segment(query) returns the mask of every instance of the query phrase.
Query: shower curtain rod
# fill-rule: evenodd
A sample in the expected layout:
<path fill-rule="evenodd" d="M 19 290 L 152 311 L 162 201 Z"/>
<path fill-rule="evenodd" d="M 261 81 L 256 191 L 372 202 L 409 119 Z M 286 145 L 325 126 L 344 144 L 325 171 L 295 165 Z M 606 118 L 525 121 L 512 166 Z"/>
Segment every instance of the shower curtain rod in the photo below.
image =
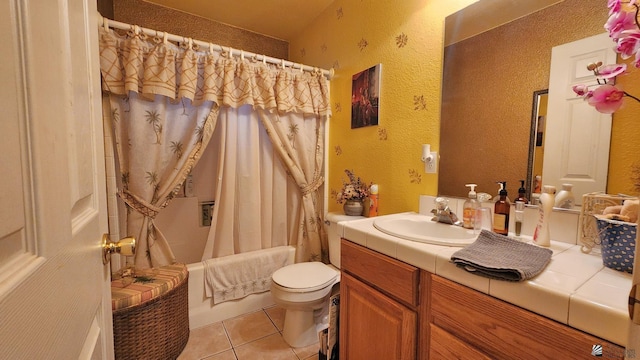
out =
<path fill-rule="evenodd" d="M 287 60 L 270 57 L 265 55 L 257 54 L 246 51 L 234 49 L 230 47 L 226 48 L 220 45 L 198 40 L 196 40 L 160 31 L 153 30 L 109 19 L 100 15 L 99 18 L 102 23 L 101 25 L 106 28 L 110 27 L 115 29 L 139 31 L 149 36 L 156 36 L 159 34 L 166 35 L 167 39 L 178 42 L 186 42 L 190 40 L 194 43 L 205 49 L 211 47 L 217 51 L 230 51 L 231 56 L 250 57 L 254 57 L 258 60 L 270 63 L 293 68 L 297 68 L 303 71 L 307 71 L 311 72 L 317 70 L 321 71 L 323 75 L 329 79 L 331 79 L 334 74 L 334 69 L 327 70 L 296 63 Z"/>

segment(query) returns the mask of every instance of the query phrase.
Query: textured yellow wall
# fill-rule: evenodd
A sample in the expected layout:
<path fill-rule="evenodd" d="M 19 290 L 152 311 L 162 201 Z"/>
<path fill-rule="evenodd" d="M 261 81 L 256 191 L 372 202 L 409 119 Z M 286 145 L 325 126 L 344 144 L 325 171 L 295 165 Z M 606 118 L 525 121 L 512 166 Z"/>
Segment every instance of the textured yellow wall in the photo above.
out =
<path fill-rule="evenodd" d="M 312 25 L 290 42 L 290 60 L 337 70 L 331 84 L 333 116 L 330 121 L 330 133 L 328 153 L 329 165 L 328 181 L 331 192 L 339 190 L 344 178 L 344 169 L 351 169 L 366 181 L 380 184 L 380 214 L 386 214 L 404 211 L 417 211 L 419 194 L 438 194 L 438 175 L 424 174 L 424 166 L 420 159 L 422 143 L 430 143 L 435 150 L 439 150 L 443 23 L 446 16 L 474 2 L 470 0 L 451 1 L 415 0 L 401 1 L 383 0 L 336 0 Z M 631 169 L 640 157 L 640 104 L 627 99 L 624 108 L 614 115 L 608 193 L 634 193 Z M 381 115 L 378 126 L 350 129 L 351 76 L 378 63 L 382 63 Z M 548 88 L 548 78 L 531 84 L 531 89 L 523 97 L 523 117 L 527 122 L 522 141 L 528 142 L 528 124 L 533 90 Z M 578 4 L 574 10 L 601 15 L 597 27 L 601 30 L 606 20 L 606 3 L 596 2 L 595 6 Z M 640 95 L 640 70 L 632 70 L 632 74 L 619 80 L 627 90 Z M 531 39 L 548 39 L 546 25 L 526 35 Z M 550 15 L 556 23 L 563 23 L 563 12 Z M 330 198 L 329 211 L 337 211 L 342 207 Z M 561 37 L 575 32 L 565 26 Z M 512 140 L 507 138 L 506 143 L 507 152 Z M 509 187 L 515 187 L 520 184 L 515 180 Z M 522 176 L 527 175 L 525 165 Z M 571 26 L 583 27 L 582 23 Z"/>
<path fill-rule="evenodd" d="M 198 16 L 139 0 L 100 0 L 113 3 L 113 19 L 122 22 L 160 31 L 166 31 L 181 36 L 190 37 L 197 40 L 212 42 L 226 47 L 230 46 L 234 48 L 278 58 L 288 58 L 288 42 L 273 38 L 203 18 Z"/>
<path fill-rule="evenodd" d="M 625 98 L 623 105 L 613 116 L 612 135 L 607 192 L 613 194 L 621 193 L 635 195 L 640 194 L 640 172 L 640 103 L 630 98 Z M 634 58 L 628 60 L 628 74 L 618 76 L 617 82 L 626 92 L 640 98 L 640 69 L 635 68 L 630 61 Z"/>
<path fill-rule="evenodd" d="M 333 193 L 341 188 L 345 169 L 351 169 L 365 181 L 380 184 L 380 214 L 418 210 L 419 194 L 437 194 L 437 175 L 425 173 L 421 158 L 422 144 L 430 143 L 433 150 L 438 150 L 444 17 L 475 1 L 471 0 L 444 1 L 410 0 L 337 0 L 305 31 L 290 41 L 290 60 L 326 68 L 336 68 L 336 73 L 331 82 L 332 116 L 330 126 L 328 155 L 329 167 L 329 188 Z M 351 76 L 378 63 L 382 64 L 381 92 L 379 125 L 351 130 Z M 329 199 L 329 212 L 341 209 L 334 199 Z"/>

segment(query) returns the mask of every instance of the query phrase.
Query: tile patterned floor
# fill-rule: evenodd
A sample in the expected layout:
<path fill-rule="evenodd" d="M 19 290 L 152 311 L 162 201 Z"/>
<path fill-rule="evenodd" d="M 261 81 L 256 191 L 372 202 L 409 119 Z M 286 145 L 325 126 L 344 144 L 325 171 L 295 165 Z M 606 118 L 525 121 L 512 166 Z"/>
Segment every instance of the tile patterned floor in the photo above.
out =
<path fill-rule="evenodd" d="M 216 323 L 200 328 L 191 330 L 188 342 L 178 360 L 257 360 L 261 359 L 268 360 L 318 360 L 318 343 L 302 348 L 291 348 L 283 339 L 281 333 L 284 320 L 284 310 L 275 306 Z"/>

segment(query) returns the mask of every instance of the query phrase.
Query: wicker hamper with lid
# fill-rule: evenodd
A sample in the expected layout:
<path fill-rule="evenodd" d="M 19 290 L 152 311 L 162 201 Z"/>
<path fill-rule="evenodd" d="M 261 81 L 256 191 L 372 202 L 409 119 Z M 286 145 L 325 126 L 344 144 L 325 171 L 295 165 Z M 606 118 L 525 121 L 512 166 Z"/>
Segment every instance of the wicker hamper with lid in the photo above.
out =
<path fill-rule="evenodd" d="M 112 285 L 112 300 L 115 358 L 119 360 L 128 359 L 148 359 L 152 360 L 169 359 L 176 359 L 184 349 L 189 337 L 188 292 L 188 273 L 185 265 L 177 264 L 159 268 L 156 274 L 150 275 L 151 281 L 139 282 L 124 285 L 121 280 L 113 280 Z"/>

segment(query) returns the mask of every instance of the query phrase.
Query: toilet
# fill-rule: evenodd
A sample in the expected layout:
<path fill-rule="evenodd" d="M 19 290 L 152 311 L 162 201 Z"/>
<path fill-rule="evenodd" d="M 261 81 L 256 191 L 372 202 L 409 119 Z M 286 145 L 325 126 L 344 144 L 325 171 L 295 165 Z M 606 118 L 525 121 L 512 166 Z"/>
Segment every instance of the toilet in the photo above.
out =
<path fill-rule="evenodd" d="M 318 328 L 326 319 L 328 312 L 329 298 L 333 292 L 337 291 L 340 279 L 340 242 L 341 236 L 338 232 L 337 223 L 341 221 L 352 220 L 364 217 L 350 216 L 334 213 L 330 213 L 326 215 L 325 228 L 328 238 L 330 265 L 319 262 L 308 262 L 292 264 L 281 268 L 273 273 L 270 289 L 274 302 L 285 310 L 285 318 L 282 335 L 285 341 L 292 347 L 305 347 L 318 341 Z"/>

